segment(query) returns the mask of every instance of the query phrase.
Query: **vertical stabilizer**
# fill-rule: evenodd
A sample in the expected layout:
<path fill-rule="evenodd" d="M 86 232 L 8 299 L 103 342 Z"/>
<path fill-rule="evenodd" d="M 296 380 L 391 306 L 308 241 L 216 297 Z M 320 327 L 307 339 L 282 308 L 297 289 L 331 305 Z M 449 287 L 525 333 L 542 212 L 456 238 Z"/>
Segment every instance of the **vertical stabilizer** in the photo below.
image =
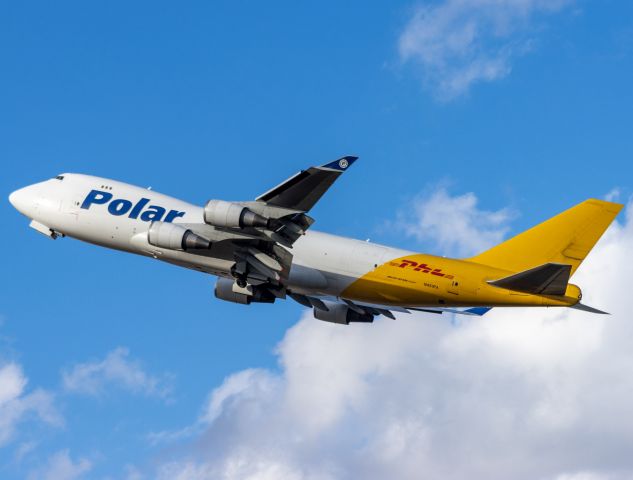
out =
<path fill-rule="evenodd" d="M 621 204 L 594 199 L 589 199 L 510 239 L 468 260 L 488 265 L 514 272 L 520 272 L 547 263 L 553 263 L 571 265 L 571 276 L 573 274 L 623 207 Z"/>

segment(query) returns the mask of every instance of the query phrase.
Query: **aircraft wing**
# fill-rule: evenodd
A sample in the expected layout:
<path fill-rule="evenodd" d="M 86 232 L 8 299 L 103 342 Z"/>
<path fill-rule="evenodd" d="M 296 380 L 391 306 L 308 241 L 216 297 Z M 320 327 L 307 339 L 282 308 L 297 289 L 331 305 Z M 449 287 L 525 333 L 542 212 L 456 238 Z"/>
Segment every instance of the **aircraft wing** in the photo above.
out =
<path fill-rule="evenodd" d="M 345 156 L 322 166 L 312 167 L 301 171 L 267 192 L 261 195 L 254 201 L 236 202 L 241 206 L 247 208 L 258 216 L 263 221 L 267 219 L 267 223 L 243 228 L 215 226 L 214 230 L 221 233 L 222 238 L 216 235 L 209 239 L 213 241 L 219 239 L 233 239 L 244 243 L 250 240 L 255 242 L 262 240 L 269 243 L 275 243 L 290 249 L 296 240 L 314 223 L 314 219 L 306 214 L 341 175 L 347 169 L 356 161 L 358 157 L 352 156 Z"/>
<path fill-rule="evenodd" d="M 342 173 L 358 159 L 354 156 L 345 156 L 327 164 L 317 167 L 312 167 L 301 171 L 265 193 L 259 196 L 256 200 L 272 206 L 304 212 L 308 212 L 331 186 Z"/>
<path fill-rule="evenodd" d="M 231 202 L 210 200 L 205 207 L 205 224 L 181 224 L 196 234 L 210 241 L 213 246 L 208 250 L 203 249 L 190 251 L 196 254 L 218 257 L 235 262 L 231 272 L 240 284 L 262 286 L 269 289 L 276 295 L 283 295 L 293 256 L 291 250 L 295 241 L 303 235 L 315 220 L 306 214 L 341 175 L 347 169 L 358 159 L 354 156 L 346 156 L 321 166 L 313 167 L 301 171 L 267 192 L 261 195 L 255 201 Z M 231 209 L 243 209 L 238 223 L 247 217 L 251 219 L 249 224 L 228 223 Z"/>
<path fill-rule="evenodd" d="M 491 307 L 475 307 L 453 308 L 431 307 L 410 307 L 374 304 L 362 302 L 354 301 L 347 299 L 329 296 L 318 297 L 314 296 L 310 296 L 294 293 L 288 294 L 292 299 L 309 308 L 315 308 L 316 310 L 329 311 L 333 305 L 342 305 L 346 306 L 358 314 L 365 317 L 381 315 L 385 316 L 391 319 L 395 319 L 394 312 L 399 313 L 411 313 L 411 311 L 417 311 L 437 314 L 448 313 L 460 314 L 474 316 L 481 316 L 491 310 Z"/>

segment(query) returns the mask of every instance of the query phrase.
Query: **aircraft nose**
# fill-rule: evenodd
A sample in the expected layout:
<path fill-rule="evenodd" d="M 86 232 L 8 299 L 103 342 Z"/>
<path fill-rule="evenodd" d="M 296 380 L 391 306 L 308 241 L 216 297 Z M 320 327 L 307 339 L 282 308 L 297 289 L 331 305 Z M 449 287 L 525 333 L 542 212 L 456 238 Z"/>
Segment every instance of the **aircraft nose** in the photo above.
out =
<path fill-rule="evenodd" d="M 33 202 L 32 195 L 27 191 L 29 187 L 27 187 L 16 190 L 9 195 L 9 200 L 13 207 L 21 213 L 28 216 L 28 211 L 30 210 L 30 206 Z"/>

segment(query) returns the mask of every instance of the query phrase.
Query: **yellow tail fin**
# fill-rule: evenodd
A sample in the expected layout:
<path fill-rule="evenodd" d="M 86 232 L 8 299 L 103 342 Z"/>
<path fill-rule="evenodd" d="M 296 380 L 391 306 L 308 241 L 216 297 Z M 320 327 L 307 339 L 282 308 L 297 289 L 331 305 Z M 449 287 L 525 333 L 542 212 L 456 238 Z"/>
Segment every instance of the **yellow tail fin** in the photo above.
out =
<path fill-rule="evenodd" d="M 623 207 L 623 205 L 596 199 L 589 199 L 530 229 L 470 259 L 471 261 L 492 266 L 514 272 L 519 272 L 546 263 L 558 263 L 572 265 L 572 275 Z"/>

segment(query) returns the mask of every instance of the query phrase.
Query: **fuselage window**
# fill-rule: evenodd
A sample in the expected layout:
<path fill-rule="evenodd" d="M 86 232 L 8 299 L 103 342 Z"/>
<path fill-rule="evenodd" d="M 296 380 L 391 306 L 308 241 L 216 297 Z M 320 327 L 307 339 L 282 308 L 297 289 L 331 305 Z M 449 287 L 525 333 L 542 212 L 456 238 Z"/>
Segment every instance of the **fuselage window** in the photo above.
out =
<path fill-rule="evenodd" d="M 64 176 L 63 175 L 59 175 L 54 178 L 58 180 L 63 180 L 64 178 Z"/>

